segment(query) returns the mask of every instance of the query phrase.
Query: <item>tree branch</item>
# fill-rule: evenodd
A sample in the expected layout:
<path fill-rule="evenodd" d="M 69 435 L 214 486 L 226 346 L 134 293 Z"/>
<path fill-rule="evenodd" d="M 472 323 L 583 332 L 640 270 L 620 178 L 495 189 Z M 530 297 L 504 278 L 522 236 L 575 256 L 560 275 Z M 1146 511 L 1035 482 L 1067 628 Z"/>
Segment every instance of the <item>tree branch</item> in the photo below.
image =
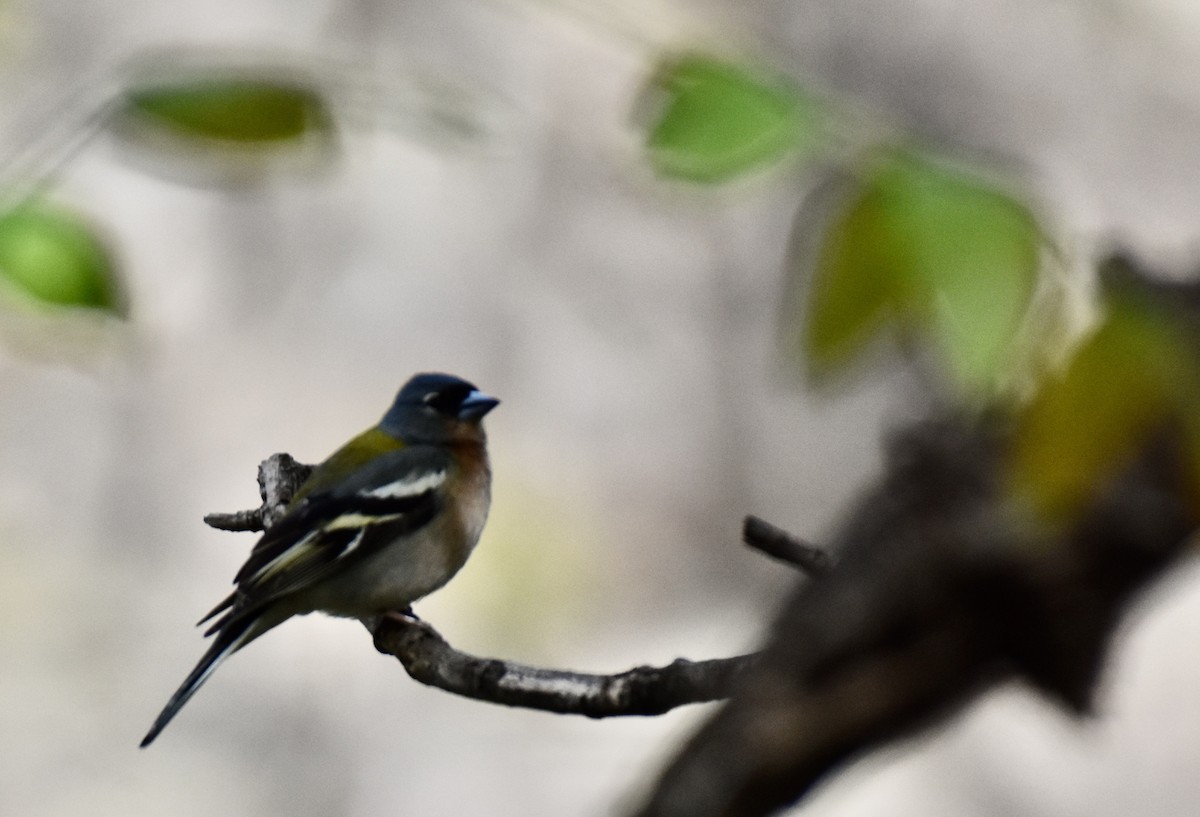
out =
<path fill-rule="evenodd" d="M 1037 687 L 1076 712 L 1088 711 L 1113 632 L 1130 597 L 1183 553 L 1197 522 L 1178 436 L 1167 432 L 1146 447 L 1140 459 L 1100 490 L 1087 514 L 1064 530 L 1051 530 L 1022 514 L 1008 501 L 1002 474 L 1009 432 L 1004 423 L 951 418 L 907 429 L 890 447 L 886 477 L 852 509 L 836 546 L 840 561 L 821 581 L 802 583 L 778 616 L 756 672 L 747 673 L 730 701 L 705 724 L 665 770 L 638 817 L 758 817 L 797 801 L 831 770 L 864 751 L 946 717 L 996 681 L 1016 677 Z"/>
<path fill-rule="evenodd" d="M 746 544 L 769 556 L 794 566 L 813 577 L 824 575 L 833 567 L 833 561 L 828 552 L 795 537 L 784 530 L 775 526 L 756 516 L 747 516 L 744 521 L 743 538 Z"/>
<path fill-rule="evenodd" d="M 286 453 L 277 453 L 259 463 L 258 480 L 262 504 L 259 508 L 231 513 L 212 513 L 204 516 L 204 522 L 214 528 L 233 532 L 260 531 L 267 529 L 282 516 L 295 493 L 312 472 L 313 466 L 302 464 Z"/>
<path fill-rule="evenodd" d="M 397 657 L 413 680 L 462 696 L 492 703 L 564 714 L 579 714 L 594 718 L 659 715 L 682 705 L 726 699 L 739 678 L 757 662 L 757 654 L 695 662 L 681 658 L 663 667 L 640 666 L 620 673 L 605 675 L 546 669 L 503 660 L 475 657 L 453 649 L 431 625 L 405 614 L 394 613 L 364 624 L 372 631 L 378 651 Z"/>

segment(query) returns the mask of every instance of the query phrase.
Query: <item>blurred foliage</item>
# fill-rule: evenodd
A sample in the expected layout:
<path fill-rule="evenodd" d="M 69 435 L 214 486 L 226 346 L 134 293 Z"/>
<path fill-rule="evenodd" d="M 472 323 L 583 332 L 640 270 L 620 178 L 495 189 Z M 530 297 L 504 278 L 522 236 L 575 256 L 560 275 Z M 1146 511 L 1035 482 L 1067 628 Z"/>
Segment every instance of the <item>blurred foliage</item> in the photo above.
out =
<path fill-rule="evenodd" d="M 1018 414 L 1009 486 L 1049 520 L 1071 519 L 1159 433 L 1181 433 L 1195 510 L 1200 507 L 1200 337 L 1173 312 L 1135 287 L 1121 286 L 1109 293 L 1105 320 L 1055 375 L 1043 377 L 1023 399 L 1016 387 L 1038 374 L 1032 355 L 1054 361 L 1070 347 L 1069 314 L 1045 308 L 1063 295 L 1045 263 L 1053 248 L 1032 209 L 1004 186 L 937 153 L 867 144 L 862 163 L 837 171 L 851 180 L 833 204 L 813 219 L 813 207 L 803 209 L 797 228 L 801 253 L 790 262 L 800 300 L 788 305 L 788 319 L 803 326 L 796 342 L 804 365 L 818 380 L 851 367 L 885 331 L 892 331 L 909 351 L 931 352 L 956 404 L 985 408 L 1001 400 Z M 648 159 L 661 175 L 705 182 L 720 182 L 777 159 L 838 124 L 787 83 L 763 79 L 748 69 L 696 54 L 664 61 L 650 84 L 666 99 L 647 133 Z M 1055 340 L 1061 350 L 1031 349 Z M 841 134 L 842 140 L 855 143 L 857 134 Z"/>
<path fill-rule="evenodd" d="M 206 141 L 210 140 L 244 144 L 264 144 L 293 141 L 329 129 L 332 121 L 324 99 L 313 89 L 293 81 L 282 81 L 263 78 L 197 78 L 168 85 L 129 89 L 124 99 L 130 108 L 184 138 Z"/>
<path fill-rule="evenodd" d="M 793 261 L 792 276 L 805 279 L 805 303 L 790 308 L 805 317 L 798 347 L 807 369 L 818 379 L 849 369 L 885 331 L 931 351 L 958 399 L 992 396 L 1013 370 L 1048 242 L 1030 206 L 983 175 L 952 165 L 935 153 L 875 145 L 851 171 L 851 187 L 818 228 L 813 258 Z M 1200 372 L 1193 340 L 1161 310 L 1120 292 L 1111 298 L 1107 320 L 1079 351 L 1059 378 L 1046 381 L 1022 410 L 1012 473 L 1015 486 L 1049 514 L 1074 509 L 1169 416 L 1183 421 L 1193 460 L 1200 459 L 1200 419 Z M 157 151 L 173 173 L 188 163 L 221 182 L 259 179 L 276 158 L 315 145 L 323 158 L 333 138 L 333 115 L 317 85 L 293 72 L 229 69 L 203 63 L 184 71 L 151 71 L 152 80 L 131 83 L 112 108 L 121 131 L 143 156 Z M 836 124 L 831 108 L 784 78 L 712 56 L 688 53 L 665 56 L 655 68 L 643 97 L 656 105 L 645 132 L 648 161 L 661 176 L 712 184 L 779 162 L 789 154 L 819 150 Z M 108 252 L 89 227 L 70 214 L 25 205 L 0 216 L 0 279 L 41 303 L 120 311 L 115 269 Z"/>
<path fill-rule="evenodd" d="M 760 76 L 746 68 L 701 55 L 691 54 L 665 59 L 651 77 L 649 95 L 662 101 L 648 129 L 647 146 L 652 167 L 661 175 L 701 182 L 718 182 L 778 160 L 791 151 L 814 145 L 824 117 L 815 102 L 802 96 L 798 89 L 784 82 Z"/>
<path fill-rule="evenodd" d="M 27 204 L 0 215 L 0 279 L 32 301 L 45 305 L 85 307 L 120 314 L 122 310 L 115 264 L 106 246 L 90 226 L 73 214 L 43 205 Z"/>
<path fill-rule="evenodd" d="M 912 151 L 876 148 L 856 174 L 856 189 L 823 230 L 806 306 L 796 308 L 807 317 L 800 348 L 805 365 L 819 378 L 846 368 L 886 326 L 897 330 L 905 340 L 917 338 L 930 344 L 958 394 L 987 393 L 1010 372 L 1016 351 L 1015 342 L 1036 287 L 1044 237 L 1033 214 L 1023 202 L 981 177 L 950 167 L 937 158 Z M 699 54 L 666 59 L 656 70 L 650 86 L 666 98 L 647 132 L 648 158 L 659 174 L 705 182 L 724 181 L 803 146 L 812 149 L 832 123 L 830 114 L 785 81 L 764 78 L 752 70 Z M 809 269 L 795 269 L 794 274 L 809 277 Z"/>
<path fill-rule="evenodd" d="M 1116 292 L 1109 298 L 1107 318 L 1078 350 L 1060 376 L 1045 382 L 1020 414 L 1011 468 L 1014 491 L 1032 501 L 1036 509 L 1050 519 L 1071 518 L 1122 466 L 1127 466 L 1154 434 L 1169 431 L 1182 432 L 1193 488 L 1200 484 L 1200 336 L 1163 307 L 1131 292 Z"/>
<path fill-rule="evenodd" d="M 855 189 L 826 226 L 809 293 L 802 355 L 818 377 L 842 369 L 860 355 L 885 325 L 892 324 L 906 336 L 915 335 L 931 343 L 958 387 L 970 393 L 988 388 L 1004 375 L 1013 355 L 1015 338 L 1034 291 L 1043 240 L 1036 220 L 1025 205 L 985 181 L 913 153 L 889 152 L 873 156 Z"/>
<path fill-rule="evenodd" d="M 173 71 L 169 66 L 149 73 L 154 78 L 144 83 L 135 82 L 119 97 L 114 112 L 114 130 L 132 150 L 131 157 L 143 167 L 172 180 L 201 185 L 234 186 L 257 183 L 283 174 L 323 167 L 333 155 L 334 139 L 333 117 L 325 97 L 305 77 L 294 71 L 219 68 L 215 66 L 174 69 L 175 79 L 162 79 Z"/>

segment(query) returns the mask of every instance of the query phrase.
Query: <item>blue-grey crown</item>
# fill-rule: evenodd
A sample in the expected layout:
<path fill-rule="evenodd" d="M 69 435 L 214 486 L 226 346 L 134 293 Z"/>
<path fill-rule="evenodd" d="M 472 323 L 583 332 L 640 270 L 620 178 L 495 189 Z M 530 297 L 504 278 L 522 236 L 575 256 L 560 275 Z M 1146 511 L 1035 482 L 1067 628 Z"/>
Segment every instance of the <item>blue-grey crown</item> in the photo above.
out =
<path fill-rule="evenodd" d="M 383 428 L 399 435 L 415 422 L 432 415 L 463 421 L 477 421 L 499 404 L 499 400 L 481 392 L 472 383 L 452 375 L 437 373 L 422 373 L 413 376 L 400 390 L 393 404 L 381 422 Z"/>

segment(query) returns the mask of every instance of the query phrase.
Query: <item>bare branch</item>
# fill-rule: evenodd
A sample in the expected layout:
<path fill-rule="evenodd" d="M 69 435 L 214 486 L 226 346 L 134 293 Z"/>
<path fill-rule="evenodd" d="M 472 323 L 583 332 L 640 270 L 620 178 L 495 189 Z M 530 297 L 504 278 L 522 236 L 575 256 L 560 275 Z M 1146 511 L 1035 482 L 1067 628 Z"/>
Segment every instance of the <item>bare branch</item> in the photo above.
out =
<path fill-rule="evenodd" d="M 833 565 L 832 557 L 824 550 L 801 540 L 758 517 L 750 515 L 744 519 L 743 538 L 746 544 L 769 556 L 792 565 L 813 577 L 820 576 L 829 571 Z"/>
<path fill-rule="evenodd" d="M 262 531 L 269 527 L 282 516 L 295 493 L 312 472 L 313 466 L 299 463 L 287 453 L 277 453 L 260 462 L 258 473 L 258 482 L 263 503 L 259 508 L 229 513 L 212 513 L 204 516 L 204 522 L 214 528 L 233 532 Z"/>
<path fill-rule="evenodd" d="M 590 674 L 541 668 L 497 659 L 475 657 L 453 649 L 430 624 L 398 612 L 364 624 L 373 632 L 378 651 L 397 657 L 413 680 L 468 698 L 515 707 L 597 718 L 658 715 L 683 705 L 727 698 L 738 679 L 757 662 L 757 654 L 694 662 L 682 658 L 662 667 L 641 666 L 615 674 Z"/>
<path fill-rule="evenodd" d="M 263 508 L 228 513 L 216 512 L 205 515 L 202 520 L 211 527 L 230 532 L 256 532 L 264 530 L 263 519 Z"/>

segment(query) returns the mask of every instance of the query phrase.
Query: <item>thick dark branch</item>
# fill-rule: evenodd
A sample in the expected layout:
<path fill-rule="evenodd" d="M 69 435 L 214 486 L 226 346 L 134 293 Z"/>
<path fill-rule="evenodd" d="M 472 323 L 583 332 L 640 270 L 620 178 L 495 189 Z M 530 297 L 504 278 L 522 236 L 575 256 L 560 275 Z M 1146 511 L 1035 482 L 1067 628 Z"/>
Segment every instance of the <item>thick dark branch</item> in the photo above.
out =
<path fill-rule="evenodd" d="M 997 680 L 1016 678 L 1029 682 L 1076 712 L 1088 710 L 1113 631 L 1130 597 L 1182 554 L 1196 523 L 1187 467 L 1178 437 L 1168 431 L 1146 447 L 1141 458 L 1099 492 L 1091 509 L 1065 529 L 1041 526 L 1007 499 L 1002 466 L 1009 437 L 1005 423 L 949 419 L 911 428 L 891 443 L 886 478 L 851 510 L 837 543 L 838 563 L 819 581 L 801 583 L 776 621 L 757 670 L 747 674 L 732 697 L 679 753 L 660 779 L 639 817 L 760 817 L 792 804 L 828 773 L 856 755 L 945 716 Z"/>
<path fill-rule="evenodd" d="M 431 625 L 399 612 L 366 624 L 373 632 L 378 651 L 397 657 L 414 680 L 461 696 L 503 705 L 597 718 L 658 715 L 683 705 L 727 698 L 738 679 L 757 662 L 756 654 L 694 662 L 682 658 L 662 667 L 641 666 L 612 675 L 590 674 L 541 668 L 503 660 L 476 657 L 453 649 Z"/>

